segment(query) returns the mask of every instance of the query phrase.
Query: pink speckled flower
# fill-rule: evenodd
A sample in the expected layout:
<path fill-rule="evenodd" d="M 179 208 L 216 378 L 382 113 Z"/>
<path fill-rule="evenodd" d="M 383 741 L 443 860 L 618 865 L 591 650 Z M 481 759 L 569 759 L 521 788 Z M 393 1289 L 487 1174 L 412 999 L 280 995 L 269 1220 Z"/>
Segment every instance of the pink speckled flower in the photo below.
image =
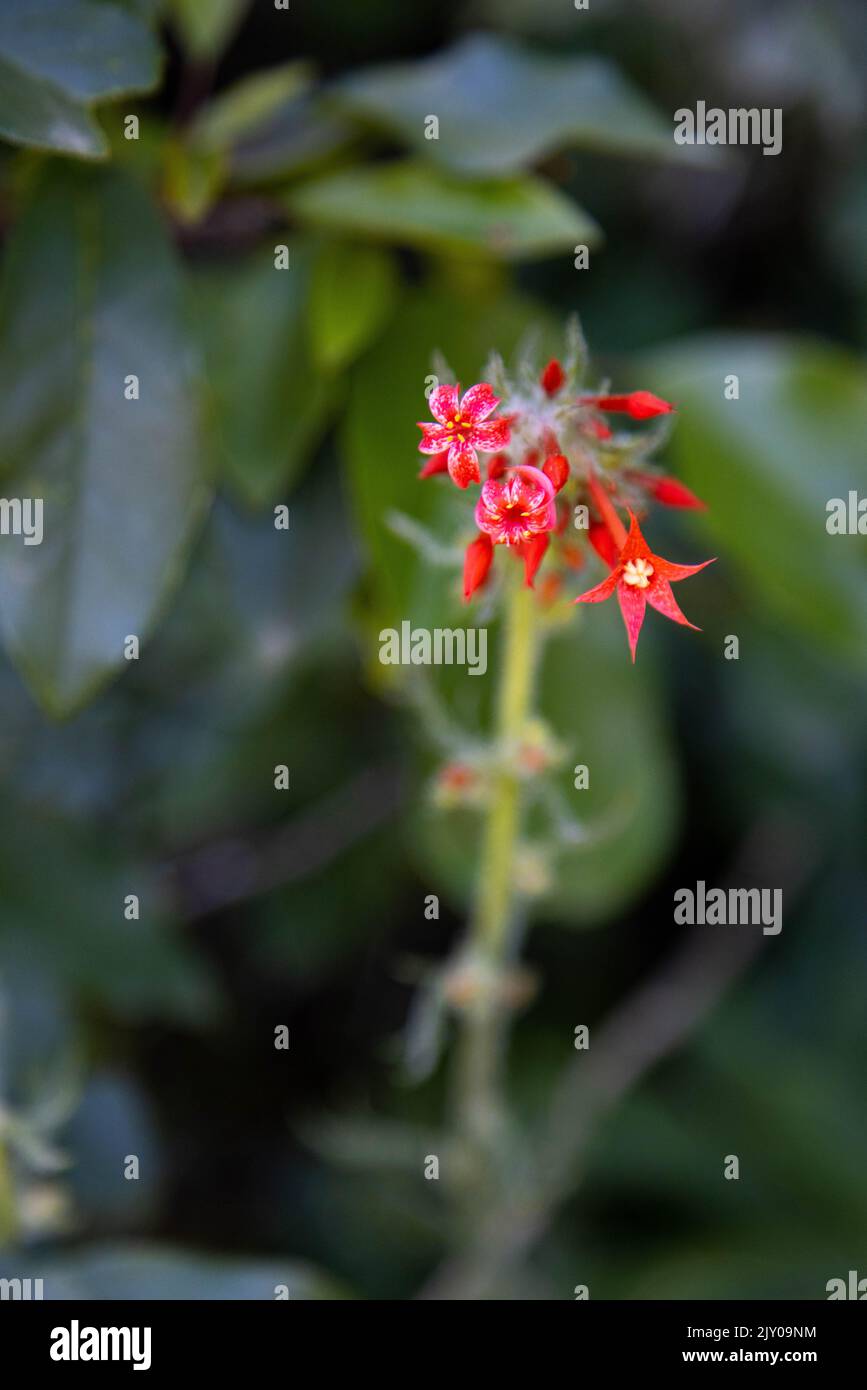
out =
<path fill-rule="evenodd" d="M 557 523 L 554 485 L 544 472 L 534 466 L 522 465 L 513 470 L 506 479 L 489 479 L 483 486 L 475 511 L 475 520 L 480 530 L 490 536 L 494 544 L 521 545 L 538 535 L 553 530 Z"/>
<path fill-rule="evenodd" d="M 489 417 L 500 403 L 489 384 L 482 383 L 472 386 L 460 399 L 458 385 L 440 385 L 432 392 L 428 402 L 435 422 L 418 422 L 423 436 L 418 448 L 422 454 L 433 455 L 446 451 L 448 473 L 457 486 L 465 488 L 472 482 L 481 482 L 477 451 L 495 453 L 508 445 L 510 436 L 509 422 L 503 419 L 489 421 Z"/>

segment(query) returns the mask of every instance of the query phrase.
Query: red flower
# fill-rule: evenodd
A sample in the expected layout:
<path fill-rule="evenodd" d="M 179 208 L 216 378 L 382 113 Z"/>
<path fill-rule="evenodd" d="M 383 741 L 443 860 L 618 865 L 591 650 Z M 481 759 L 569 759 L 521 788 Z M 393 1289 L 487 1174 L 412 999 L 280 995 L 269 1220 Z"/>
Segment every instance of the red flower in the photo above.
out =
<path fill-rule="evenodd" d="M 627 413 L 631 418 L 639 420 L 653 417 L 660 414 L 673 412 L 674 406 L 651 393 L 647 391 L 636 391 L 628 394 L 612 395 L 596 395 L 583 397 L 581 401 L 582 405 L 593 405 L 604 411 Z"/>
<path fill-rule="evenodd" d="M 647 489 L 650 495 L 664 505 L 681 508 L 706 509 L 706 504 L 679 480 L 669 477 L 644 474 L 635 474 L 636 480 Z"/>
<path fill-rule="evenodd" d="M 483 383 L 472 386 L 459 400 L 459 387 L 452 385 L 440 385 L 430 394 L 429 403 L 435 422 L 418 422 L 424 435 L 418 447 L 421 453 L 433 455 L 446 451 L 448 472 L 457 486 L 464 488 L 471 482 L 480 482 L 480 476 L 477 451 L 496 453 L 509 443 L 510 432 L 508 421 L 502 419 L 484 423 L 500 403 L 489 385 Z"/>
<path fill-rule="evenodd" d="M 634 514 L 630 513 L 631 527 L 615 567 L 607 579 L 573 601 L 592 603 L 604 601 L 616 592 L 626 628 L 632 658 L 634 663 L 637 643 L 648 603 L 665 616 L 678 623 L 698 630 L 682 613 L 672 593 L 670 584 L 695 574 L 713 561 L 709 560 L 698 565 L 688 566 L 674 564 L 651 552 L 641 532 Z"/>
<path fill-rule="evenodd" d="M 547 395 L 552 396 L 557 393 L 565 382 L 565 374 L 561 365 L 556 359 L 551 359 L 541 374 L 540 383 Z"/>
<path fill-rule="evenodd" d="M 474 592 L 483 585 L 487 577 L 493 558 L 493 543 L 487 534 L 482 533 L 468 545 L 465 555 L 464 568 L 464 598 L 468 602 Z"/>
<path fill-rule="evenodd" d="M 494 544 L 521 545 L 537 535 L 554 529 L 557 522 L 554 485 L 544 472 L 532 466 L 520 465 L 514 469 L 508 480 L 490 479 L 484 483 L 475 511 L 475 520 L 480 530 L 490 536 Z"/>

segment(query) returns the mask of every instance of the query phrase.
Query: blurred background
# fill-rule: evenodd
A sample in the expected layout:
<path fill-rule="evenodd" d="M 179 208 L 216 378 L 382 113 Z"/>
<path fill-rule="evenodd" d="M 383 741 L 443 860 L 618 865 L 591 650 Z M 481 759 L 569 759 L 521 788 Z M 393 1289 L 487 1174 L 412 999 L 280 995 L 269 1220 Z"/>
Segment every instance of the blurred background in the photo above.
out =
<path fill-rule="evenodd" d="M 680 408 L 664 463 L 708 502 L 708 512 L 654 514 L 647 527 L 654 549 L 683 561 L 720 557 L 687 596 L 700 637 L 649 617 L 634 670 L 612 604 L 557 637 L 542 672 L 541 707 L 568 751 L 594 767 L 587 818 L 626 803 L 613 836 L 572 856 L 539 904 L 525 954 L 538 990 L 513 1027 L 508 1083 L 520 1124 L 533 1127 L 585 1023 L 603 1048 L 611 1015 L 646 1055 L 575 1145 L 563 1207 L 479 1296 L 560 1300 L 583 1282 L 595 1298 L 824 1298 L 828 1279 L 867 1272 L 864 801 L 865 537 L 826 534 L 826 502 L 865 487 L 867 299 L 866 15 L 857 0 L 595 0 L 588 11 L 530 0 L 370 0 L 277 10 L 269 0 L 7 0 L 0 18 L 1 464 L 5 497 L 45 497 L 44 545 L 0 539 L 0 1276 L 40 1276 L 53 1296 L 240 1298 L 414 1298 L 456 1247 L 442 1184 L 423 1180 L 422 1157 L 443 1150 L 449 1031 L 433 983 L 463 924 L 474 818 L 432 806 L 431 700 L 478 724 L 489 695 L 452 676 L 416 710 L 377 660 L 379 630 L 405 618 L 446 627 L 460 621 L 456 571 L 430 570 L 387 522 L 395 510 L 459 542 L 445 488 L 416 481 L 425 378 L 439 349 L 467 385 L 493 349 L 511 354 L 530 328 L 555 347 L 567 313 L 580 312 L 598 379 L 659 391 Z M 783 933 L 689 958 L 672 995 L 651 993 L 691 943 L 672 918 L 672 893 L 697 882 L 783 888 Z M 672 113 L 696 104 L 783 108 L 783 153 L 673 146 Z M 721 382 L 734 372 L 741 399 L 724 401 Z M 722 1180 L 730 1154 L 741 1159 L 738 1183 Z"/>

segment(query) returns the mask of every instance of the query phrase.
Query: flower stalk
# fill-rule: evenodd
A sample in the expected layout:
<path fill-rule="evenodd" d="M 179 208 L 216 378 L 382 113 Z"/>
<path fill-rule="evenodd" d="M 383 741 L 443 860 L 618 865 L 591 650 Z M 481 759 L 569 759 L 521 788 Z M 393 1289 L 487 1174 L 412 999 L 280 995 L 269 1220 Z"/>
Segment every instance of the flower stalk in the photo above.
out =
<path fill-rule="evenodd" d="M 474 906 L 463 955 L 470 964 L 477 983 L 459 1014 L 460 1037 L 456 1068 L 456 1127 L 473 1147 L 486 1152 L 505 1124 L 499 1075 L 503 1059 L 504 1024 L 507 1008 L 504 998 L 505 977 L 517 949 L 518 905 L 514 873 L 522 830 L 524 787 L 515 756 L 531 714 L 536 670 L 540 647 L 540 627 L 534 592 L 523 584 L 517 567 L 507 577 L 503 619 L 504 646 L 496 713 L 497 772 L 494 776 L 483 828 Z"/>

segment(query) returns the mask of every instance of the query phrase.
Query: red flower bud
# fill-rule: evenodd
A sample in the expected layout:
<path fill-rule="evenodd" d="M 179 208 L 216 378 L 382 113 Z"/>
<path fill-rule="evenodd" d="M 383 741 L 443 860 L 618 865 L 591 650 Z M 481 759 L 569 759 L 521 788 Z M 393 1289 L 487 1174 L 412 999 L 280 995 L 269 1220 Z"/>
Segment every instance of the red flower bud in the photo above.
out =
<path fill-rule="evenodd" d="M 503 453 L 499 453 L 492 456 L 487 467 L 487 479 L 498 479 L 503 476 L 509 464 L 509 459 L 507 454 Z"/>
<path fill-rule="evenodd" d="M 617 565 L 619 557 L 619 550 L 607 526 L 602 521 L 591 521 L 588 531 L 588 539 L 592 547 L 604 562 L 612 569 Z"/>
<path fill-rule="evenodd" d="M 569 476 L 569 467 L 568 460 L 561 454 L 553 454 L 544 462 L 542 470 L 554 485 L 555 491 L 559 492 L 566 482 Z"/>
<path fill-rule="evenodd" d="M 448 472 L 448 449 L 429 458 L 420 471 L 418 476 L 421 480 L 437 474 Z"/>
<path fill-rule="evenodd" d="M 468 545 L 465 555 L 464 568 L 464 599 L 468 602 L 475 591 L 483 585 L 488 575 L 493 557 L 493 543 L 489 536 L 483 533 Z"/>
<path fill-rule="evenodd" d="M 565 374 L 559 361 L 552 359 L 543 370 L 539 381 L 547 395 L 552 396 L 561 388 L 565 381 Z"/>
<path fill-rule="evenodd" d="M 680 508 L 705 509 L 707 505 L 681 482 L 674 478 L 651 475 L 636 475 L 638 480 L 646 487 L 651 496 L 664 505 Z"/>
<path fill-rule="evenodd" d="M 584 397 L 581 404 L 597 406 L 601 410 L 626 413 L 633 419 L 645 419 L 673 411 L 674 406 L 651 393 L 647 391 L 636 391 L 628 394 Z"/>
<path fill-rule="evenodd" d="M 520 553 L 523 557 L 525 569 L 525 583 L 527 587 L 534 588 L 534 579 L 548 547 L 548 534 L 543 532 L 534 536 L 520 547 Z"/>

